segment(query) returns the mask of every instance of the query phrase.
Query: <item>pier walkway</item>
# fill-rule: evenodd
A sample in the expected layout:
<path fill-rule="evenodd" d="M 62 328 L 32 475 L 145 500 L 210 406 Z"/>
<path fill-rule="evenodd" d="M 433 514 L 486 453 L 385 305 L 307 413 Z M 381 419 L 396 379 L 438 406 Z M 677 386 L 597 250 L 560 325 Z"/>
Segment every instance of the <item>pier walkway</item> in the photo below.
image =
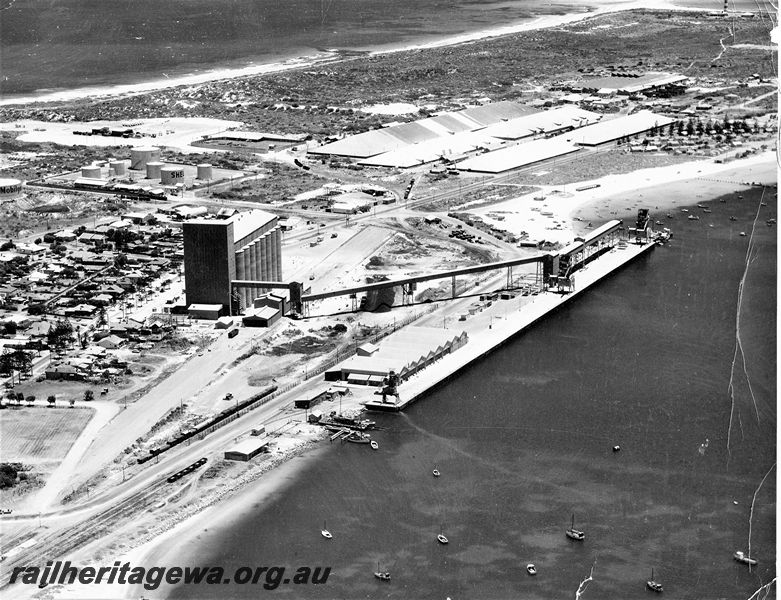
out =
<path fill-rule="evenodd" d="M 655 243 L 646 243 L 641 245 L 629 244 L 624 247 L 617 247 L 592 261 L 573 276 L 574 290 L 564 294 L 551 291 L 542 292 L 518 308 L 510 311 L 509 306 L 514 307 L 513 300 L 498 300 L 481 314 L 470 317 L 463 327 L 468 333 L 470 341 L 454 352 L 445 356 L 399 385 L 399 399 L 396 403 L 391 397 L 384 404 L 379 396 L 363 403 L 367 410 L 394 412 L 400 411 L 423 396 L 428 391 L 446 381 L 463 368 L 485 356 L 550 313 L 569 302 L 608 276 L 652 249 Z"/>

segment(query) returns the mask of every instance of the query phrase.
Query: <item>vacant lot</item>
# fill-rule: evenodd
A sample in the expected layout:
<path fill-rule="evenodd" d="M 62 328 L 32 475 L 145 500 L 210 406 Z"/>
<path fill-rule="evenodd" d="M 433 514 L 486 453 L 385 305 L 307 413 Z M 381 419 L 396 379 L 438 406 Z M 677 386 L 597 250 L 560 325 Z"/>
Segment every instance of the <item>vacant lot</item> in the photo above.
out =
<path fill-rule="evenodd" d="M 0 436 L 0 453 L 4 461 L 13 461 L 22 462 L 45 459 L 62 459 L 93 415 L 94 410 L 81 408 L 53 409 L 40 407 L 40 408 L 5 409 L 2 414 L 2 436 Z"/>

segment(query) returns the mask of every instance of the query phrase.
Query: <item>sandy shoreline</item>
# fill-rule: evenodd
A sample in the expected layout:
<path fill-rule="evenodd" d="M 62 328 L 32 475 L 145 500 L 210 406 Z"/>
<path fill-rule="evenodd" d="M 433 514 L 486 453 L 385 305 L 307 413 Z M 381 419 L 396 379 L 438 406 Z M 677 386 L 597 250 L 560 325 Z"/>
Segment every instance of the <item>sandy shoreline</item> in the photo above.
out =
<path fill-rule="evenodd" d="M 0 106 L 5 106 L 68 101 L 91 98 L 102 98 L 142 94 L 147 92 L 189 85 L 197 85 L 217 81 L 277 72 L 335 62 L 342 60 L 339 51 L 327 52 L 287 59 L 282 62 L 250 65 L 246 67 L 215 69 L 200 73 L 170 78 L 162 78 L 145 82 L 121 85 L 93 86 L 36 95 L 0 99 Z M 649 2 L 633 1 L 598 7 L 588 12 L 574 12 L 557 15 L 547 15 L 502 26 L 457 35 L 426 43 L 393 46 L 371 51 L 370 56 L 399 52 L 444 47 L 522 32 L 561 26 L 604 14 L 640 9 L 659 9 L 681 11 L 703 11 L 707 9 L 676 6 L 665 0 L 653 0 Z"/>

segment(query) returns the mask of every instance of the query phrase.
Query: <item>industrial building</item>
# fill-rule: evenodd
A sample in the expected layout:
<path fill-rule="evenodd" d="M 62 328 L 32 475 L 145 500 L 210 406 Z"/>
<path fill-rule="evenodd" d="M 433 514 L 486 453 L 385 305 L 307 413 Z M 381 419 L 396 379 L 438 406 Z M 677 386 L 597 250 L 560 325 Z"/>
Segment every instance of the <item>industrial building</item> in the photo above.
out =
<path fill-rule="evenodd" d="M 674 119 L 653 113 L 647 110 L 643 110 L 633 114 L 605 121 L 579 129 L 567 135 L 567 139 L 577 145 L 593 147 L 648 132 L 655 128 L 663 127 L 676 122 Z"/>
<path fill-rule="evenodd" d="M 281 269 L 281 232 L 276 215 L 260 210 L 252 210 L 239 213 L 227 219 L 202 218 L 187 221 L 183 223 L 185 283 L 187 304 L 218 304 L 232 314 L 239 312 L 252 304 L 252 291 L 248 289 L 237 290 L 235 295 L 231 296 L 231 280 L 280 281 L 282 276 Z"/>
<path fill-rule="evenodd" d="M 337 369 L 326 374 L 327 379 L 348 381 L 348 383 L 375 386 L 380 386 L 390 371 L 394 371 L 403 379 L 407 379 L 433 362 L 458 349 L 468 342 L 467 332 L 436 328 L 410 326 L 402 329 L 385 338 L 379 345 L 365 344 L 356 356 L 342 363 Z"/>
<path fill-rule="evenodd" d="M 225 451 L 224 456 L 225 460 L 246 461 L 250 460 L 259 454 L 268 451 L 268 442 L 265 438 L 251 437 L 240 442 L 230 449 Z"/>
<path fill-rule="evenodd" d="M 649 72 L 638 76 L 626 75 L 603 77 L 585 80 L 568 85 L 567 89 L 574 92 L 607 93 L 614 93 L 628 95 L 639 93 L 667 96 L 685 92 L 688 77 L 681 75 L 664 72 Z"/>
<path fill-rule="evenodd" d="M 459 170 L 474 172 L 495 174 L 526 166 L 545 160 L 576 152 L 580 149 L 562 136 L 553 137 L 555 138 L 535 140 L 490 152 L 463 161 L 458 164 Z"/>
<path fill-rule="evenodd" d="M 538 111 L 507 119 L 473 130 L 456 132 L 409 144 L 360 160 L 359 165 L 367 166 L 409 168 L 440 161 L 455 163 L 460 161 L 480 151 L 493 151 L 503 148 L 509 143 L 541 136 L 547 136 L 585 126 L 599 121 L 603 116 L 572 106 L 562 106 L 550 110 Z M 430 119 L 416 122 L 426 124 Z"/>
<path fill-rule="evenodd" d="M 514 119 L 536 111 L 535 109 L 509 101 L 504 101 L 452 112 L 443 113 L 437 116 L 408 123 L 399 124 L 351 136 L 323 146 L 310 149 L 309 154 L 317 156 L 337 156 L 358 159 L 366 159 L 387 152 L 404 149 L 414 144 L 450 137 L 455 134 L 476 131 L 505 120 Z"/>

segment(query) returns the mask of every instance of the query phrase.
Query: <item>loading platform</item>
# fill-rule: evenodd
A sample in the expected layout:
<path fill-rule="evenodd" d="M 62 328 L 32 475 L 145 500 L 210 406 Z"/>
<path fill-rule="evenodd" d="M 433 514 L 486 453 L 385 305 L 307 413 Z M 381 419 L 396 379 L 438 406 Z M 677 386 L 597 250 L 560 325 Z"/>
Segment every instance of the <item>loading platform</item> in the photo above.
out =
<path fill-rule="evenodd" d="M 479 332 L 469 332 L 470 342 L 398 385 L 399 399 L 396 403 L 392 397 L 383 402 L 380 396 L 363 403 L 367 410 L 381 412 L 399 412 L 422 397 L 429 391 L 448 380 L 468 365 L 484 357 L 554 311 L 565 305 L 605 278 L 647 253 L 657 245 L 653 242 L 640 244 L 630 244 L 616 247 L 592 260 L 586 268 L 582 268 L 573 276 L 576 285 L 568 292 L 545 291 L 533 297 L 518 310 L 503 317 L 501 327 L 489 328 Z"/>

